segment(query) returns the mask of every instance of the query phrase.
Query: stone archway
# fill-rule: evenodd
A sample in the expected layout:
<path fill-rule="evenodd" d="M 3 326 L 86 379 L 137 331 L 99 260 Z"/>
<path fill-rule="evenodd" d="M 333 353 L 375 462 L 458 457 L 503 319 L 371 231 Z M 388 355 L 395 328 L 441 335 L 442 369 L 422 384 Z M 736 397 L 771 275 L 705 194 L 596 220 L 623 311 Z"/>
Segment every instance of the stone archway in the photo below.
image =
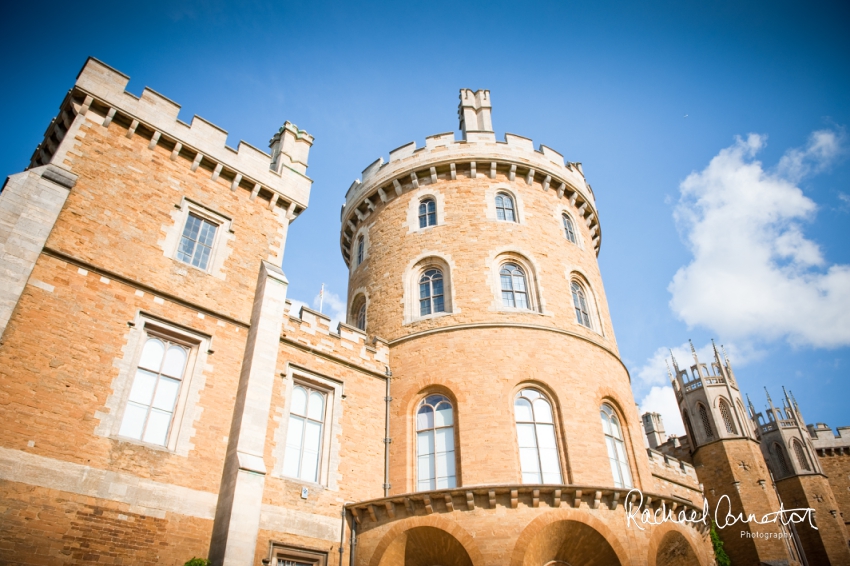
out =
<path fill-rule="evenodd" d="M 671 530 L 664 535 L 658 546 L 655 563 L 656 566 L 689 566 L 700 562 L 694 550 L 684 536 L 677 531 Z"/>
<path fill-rule="evenodd" d="M 550 523 L 538 531 L 527 545 L 521 566 L 557 565 L 584 566 L 620 566 L 621 562 L 616 552 L 606 538 L 595 529 L 584 522 L 570 520 L 558 520 Z"/>
<path fill-rule="evenodd" d="M 463 545 L 451 534 L 439 528 L 428 526 L 419 526 L 404 531 L 392 540 L 382 555 L 378 566 L 473 566 L 473 562 Z"/>

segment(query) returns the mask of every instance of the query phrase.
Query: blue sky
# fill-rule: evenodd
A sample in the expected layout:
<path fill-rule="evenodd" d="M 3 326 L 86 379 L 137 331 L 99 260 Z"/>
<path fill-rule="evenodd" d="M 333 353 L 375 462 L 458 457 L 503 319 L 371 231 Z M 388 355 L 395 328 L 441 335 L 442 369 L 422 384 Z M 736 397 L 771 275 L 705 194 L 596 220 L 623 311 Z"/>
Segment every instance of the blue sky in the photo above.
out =
<path fill-rule="evenodd" d="M 712 337 L 727 346 L 742 387 L 761 409 L 766 385 L 778 396 L 782 384 L 793 390 L 807 420 L 850 426 L 850 222 L 850 36 L 848 3 L 753 2 L 537 3 L 525 2 L 456 3 L 430 1 L 405 3 L 245 2 L 148 2 L 130 5 L 46 3 L 6 5 L 0 24 L 6 47 L 0 56 L 5 87 L 0 94 L 4 115 L 0 175 L 22 170 L 87 56 L 93 55 L 131 76 L 129 90 L 138 94 L 147 85 L 181 104 L 184 121 L 197 114 L 228 130 L 232 147 L 242 139 L 262 148 L 285 119 L 316 136 L 308 172 L 315 181 L 309 209 L 291 227 L 284 264 L 292 298 L 312 303 L 323 281 L 329 290 L 329 310 L 336 306 L 330 293 L 345 298 L 347 274 L 338 248 L 339 208 L 347 187 L 371 161 L 406 142 L 457 129 L 456 109 L 458 88 L 491 89 L 495 132 L 520 134 L 558 150 L 570 161 L 580 161 L 597 197 L 603 231 L 600 264 L 621 353 L 631 372 L 637 402 L 662 412 L 670 430 L 682 430 L 670 403 L 661 351 L 670 346 L 684 356 L 688 337 L 704 352 Z"/>

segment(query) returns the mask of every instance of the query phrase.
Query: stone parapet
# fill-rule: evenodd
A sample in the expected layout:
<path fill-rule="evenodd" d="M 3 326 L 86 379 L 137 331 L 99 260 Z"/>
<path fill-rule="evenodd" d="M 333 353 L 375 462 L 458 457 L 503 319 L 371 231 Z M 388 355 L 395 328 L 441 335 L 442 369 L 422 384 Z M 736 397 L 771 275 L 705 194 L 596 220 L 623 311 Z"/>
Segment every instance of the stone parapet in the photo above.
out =
<path fill-rule="evenodd" d="M 559 198 L 568 199 L 593 233 L 593 247 L 598 255 L 601 239 L 601 229 L 593 193 L 584 176 L 580 163 L 565 162 L 562 154 L 543 145 L 536 151 L 531 139 L 507 133 L 504 142 L 496 142 L 492 133 L 466 140 L 456 140 L 451 132 L 426 137 L 425 147 L 417 149 L 415 141 L 390 151 L 388 163 L 379 158 L 362 171 L 362 180 L 357 180 L 349 187 L 341 213 L 342 228 L 340 245 L 345 261 L 349 262 L 349 244 L 360 222 L 364 221 L 381 203 L 385 203 L 404 192 L 435 182 L 440 178 L 454 180 L 460 175 L 472 178 L 480 176 L 495 179 L 498 172 L 513 182 L 519 178 L 528 185 L 537 183 L 543 191 L 551 191 Z"/>
<path fill-rule="evenodd" d="M 669 456 L 657 450 L 651 449 L 647 449 L 647 453 L 651 472 L 657 477 L 692 488 L 699 491 L 699 481 L 695 469 L 692 464 L 677 459 Z"/>
<path fill-rule="evenodd" d="M 287 315 L 284 320 L 282 341 L 307 349 L 316 354 L 330 356 L 341 362 L 352 363 L 364 369 L 384 375 L 390 362 L 388 344 L 381 338 L 375 337 L 370 341 L 363 331 L 343 323 L 339 323 L 336 330 L 331 330 L 331 318 L 324 314 L 302 306 L 296 315 L 293 311 L 294 305 L 287 299 Z"/>
<path fill-rule="evenodd" d="M 227 131 L 196 115 L 189 125 L 179 119 L 180 105 L 146 87 L 140 97 L 126 91 L 129 77 L 93 58 L 89 58 L 81 71 L 73 88 L 62 104 L 59 116 L 52 121 L 31 160 L 31 168 L 51 162 L 75 115 L 83 115 L 106 126 L 113 122 L 125 124 L 128 129 L 127 138 L 138 133 L 149 138 L 151 149 L 158 144 L 165 145 L 172 150 L 172 161 L 180 156 L 191 160 L 192 171 L 201 166 L 212 170 L 214 179 L 221 177 L 230 180 L 232 191 L 240 187 L 252 191 L 252 197 L 261 192 L 276 205 L 287 209 L 292 218 L 307 207 L 312 180 L 305 175 L 307 158 L 313 137 L 288 122 L 272 138 L 273 156 L 241 140 L 236 149 L 227 146 Z"/>
<path fill-rule="evenodd" d="M 850 427 L 840 427 L 836 428 L 837 436 L 829 426 L 824 423 L 818 423 L 816 424 L 807 426 L 808 431 L 811 438 L 811 442 L 818 454 L 822 456 L 826 452 L 843 453 L 850 454 Z"/>

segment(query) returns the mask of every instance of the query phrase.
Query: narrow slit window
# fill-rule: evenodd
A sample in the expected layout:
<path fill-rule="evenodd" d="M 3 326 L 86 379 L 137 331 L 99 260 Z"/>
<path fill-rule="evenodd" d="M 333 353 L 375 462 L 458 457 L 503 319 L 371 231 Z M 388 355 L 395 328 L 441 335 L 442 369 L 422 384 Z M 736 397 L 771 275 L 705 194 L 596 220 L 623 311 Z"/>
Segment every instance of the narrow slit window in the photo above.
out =
<path fill-rule="evenodd" d="M 177 257 L 179 260 L 204 270 L 206 270 L 214 243 L 217 225 L 189 212 L 189 214 L 181 238 L 177 253 Z"/>
<path fill-rule="evenodd" d="M 358 237 L 356 247 L 356 266 L 362 264 L 364 257 L 364 253 L 365 243 L 364 238 L 362 235 Z"/>
<path fill-rule="evenodd" d="M 575 244 L 577 243 L 574 225 L 572 219 L 568 215 L 564 214 L 562 217 L 565 233 L 566 239 Z"/>

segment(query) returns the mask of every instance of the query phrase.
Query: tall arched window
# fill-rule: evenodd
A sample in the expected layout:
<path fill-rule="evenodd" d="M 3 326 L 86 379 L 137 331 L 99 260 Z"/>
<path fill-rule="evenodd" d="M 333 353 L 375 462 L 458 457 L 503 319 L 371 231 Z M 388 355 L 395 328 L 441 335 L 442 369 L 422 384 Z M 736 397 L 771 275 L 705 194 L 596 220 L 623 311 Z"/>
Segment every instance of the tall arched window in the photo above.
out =
<path fill-rule="evenodd" d="M 567 214 L 563 214 L 562 217 L 565 235 L 568 240 L 574 244 L 578 243 L 577 242 L 573 221 Z"/>
<path fill-rule="evenodd" d="M 522 478 L 522 482 L 528 484 L 561 484 L 562 480 L 557 447 L 552 407 L 547 398 L 534 389 L 524 389 L 516 395 L 514 405 Z"/>
<path fill-rule="evenodd" d="M 434 199 L 429 197 L 422 200 L 420 203 L 418 211 L 419 227 L 423 228 L 436 225 L 436 203 Z"/>
<path fill-rule="evenodd" d="M 600 412 L 603 429 L 611 468 L 615 487 L 624 488 L 631 488 L 633 484 L 621 428 L 619 420 L 613 408 L 606 403 L 602 405 Z"/>
<path fill-rule="evenodd" d="M 326 394 L 308 387 L 297 384 L 293 389 L 291 401 L 289 424 L 287 434 L 283 471 L 284 475 L 312 482 L 317 482 L 322 444 Z"/>
<path fill-rule="evenodd" d="M 503 306 L 524 309 L 531 309 L 528 294 L 528 287 L 525 274 L 521 267 L 513 263 L 506 263 L 501 267 L 500 274 L 501 287 Z"/>
<path fill-rule="evenodd" d="M 513 198 L 506 193 L 498 193 L 495 200 L 497 216 L 498 220 L 516 222 L 516 217 Z"/>
<path fill-rule="evenodd" d="M 443 274 L 439 269 L 433 268 L 425 271 L 421 276 L 419 282 L 420 317 L 434 313 L 445 312 L 444 292 L 443 281 Z"/>
<path fill-rule="evenodd" d="M 774 443 L 771 447 L 771 451 L 773 454 L 775 462 L 778 464 L 780 474 L 784 477 L 784 476 L 789 474 L 789 468 L 787 460 L 785 456 L 783 448 L 778 443 Z"/>
<path fill-rule="evenodd" d="M 706 409 L 704 405 L 698 403 L 698 408 L 700 419 L 702 423 L 704 432 L 707 439 L 713 439 L 714 437 L 713 429 Z"/>
<path fill-rule="evenodd" d="M 448 398 L 442 395 L 429 395 L 419 403 L 416 416 L 417 490 L 422 491 L 456 487 L 453 411 L 452 405 Z"/>
<path fill-rule="evenodd" d="M 591 324 L 588 305 L 584 290 L 578 282 L 574 281 L 571 284 L 571 288 L 577 322 L 585 327 L 592 328 Z"/>
<path fill-rule="evenodd" d="M 802 445 L 799 441 L 795 439 L 792 443 L 794 448 L 795 453 L 798 460 L 802 469 L 807 471 L 811 471 L 809 464 Z"/>
<path fill-rule="evenodd" d="M 363 261 L 364 257 L 364 251 L 365 245 L 364 236 L 362 235 L 358 237 L 356 247 L 356 265 L 360 265 Z"/>
<path fill-rule="evenodd" d="M 360 295 L 353 300 L 351 312 L 350 323 L 359 329 L 365 331 L 366 323 L 366 301 L 364 295 Z"/>
<path fill-rule="evenodd" d="M 719 406 L 721 415 L 727 432 L 731 434 L 737 434 L 737 430 L 731 412 L 730 407 L 725 400 L 721 399 L 719 402 Z"/>

